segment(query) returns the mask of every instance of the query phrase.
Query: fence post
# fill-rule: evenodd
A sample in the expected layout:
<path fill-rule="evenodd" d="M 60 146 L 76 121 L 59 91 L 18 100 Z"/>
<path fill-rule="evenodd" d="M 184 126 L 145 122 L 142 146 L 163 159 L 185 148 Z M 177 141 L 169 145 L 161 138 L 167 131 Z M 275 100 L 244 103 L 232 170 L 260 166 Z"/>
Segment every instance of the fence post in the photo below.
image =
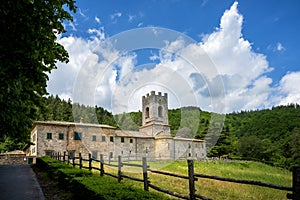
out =
<path fill-rule="evenodd" d="M 295 166 L 292 168 L 293 178 L 293 200 L 300 200 L 300 166 Z"/>
<path fill-rule="evenodd" d="M 112 156 L 112 151 L 111 153 L 110 151 L 109 156 L 108 164 L 110 164 Z"/>
<path fill-rule="evenodd" d="M 118 159 L 118 182 L 121 182 L 122 179 L 121 174 L 122 162 L 121 161 L 121 157 L 119 154 Z"/>
<path fill-rule="evenodd" d="M 65 162 L 66 158 L 66 152 L 64 150 L 63 155 L 63 162 Z"/>
<path fill-rule="evenodd" d="M 68 158 L 67 161 L 68 165 L 70 162 L 70 153 L 68 153 L 67 158 Z"/>
<path fill-rule="evenodd" d="M 100 176 L 103 176 L 104 174 L 104 163 L 103 154 L 100 154 Z"/>
<path fill-rule="evenodd" d="M 90 153 L 88 154 L 89 158 L 89 169 L 91 172 L 92 168 L 92 158 Z"/>
<path fill-rule="evenodd" d="M 75 154 L 72 158 L 72 164 L 74 168 L 75 166 Z"/>
<path fill-rule="evenodd" d="M 188 168 L 189 184 L 189 189 L 190 199 L 192 200 L 196 199 L 195 196 L 195 186 L 194 182 L 195 184 L 194 169 L 194 160 L 187 160 L 188 164 Z"/>
<path fill-rule="evenodd" d="M 80 152 L 79 155 L 79 168 L 82 169 L 82 157 Z"/>
<path fill-rule="evenodd" d="M 146 157 L 143 157 L 142 159 L 143 173 L 144 189 L 145 191 L 149 191 L 149 184 L 147 170 L 148 172 L 147 167 L 147 162 Z"/>

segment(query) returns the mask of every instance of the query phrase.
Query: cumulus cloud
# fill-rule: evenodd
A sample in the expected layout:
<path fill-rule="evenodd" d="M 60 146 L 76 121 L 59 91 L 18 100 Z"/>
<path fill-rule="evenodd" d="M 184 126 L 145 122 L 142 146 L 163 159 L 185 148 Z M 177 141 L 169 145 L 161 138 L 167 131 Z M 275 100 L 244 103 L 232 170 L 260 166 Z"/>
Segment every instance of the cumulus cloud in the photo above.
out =
<path fill-rule="evenodd" d="M 286 74 L 280 81 L 278 88 L 277 88 L 279 96 L 276 97 L 277 104 L 282 105 L 286 105 L 290 103 L 296 103 L 300 104 L 300 90 L 299 86 L 300 78 L 300 72 L 290 72 Z"/>
<path fill-rule="evenodd" d="M 72 36 L 61 38 L 57 40 L 68 50 L 70 57 L 70 61 L 67 65 L 58 63 L 58 69 L 53 71 L 50 75 L 50 79 L 48 83 L 48 91 L 61 97 L 66 98 L 72 97 L 74 101 L 91 105 L 99 105 L 116 113 L 139 110 L 141 106 L 141 96 L 145 95 L 152 90 L 160 91 L 169 95 L 169 104 L 170 108 L 194 105 L 206 110 L 216 112 L 230 112 L 240 110 L 246 110 L 269 107 L 274 103 L 283 104 L 295 102 L 300 102 L 300 91 L 296 86 L 300 78 L 300 72 L 293 72 L 284 76 L 276 88 L 271 87 L 272 79 L 267 76 L 271 69 L 265 55 L 257 53 L 253 50 L 250 42 L 242 36 L 243 17 L 237 10 L 238 3 L 234 2 L 230 9 L 225 11 L 220 21 L 220 26 L 212 33 L 204 35 L 201 42 L 188 43 L 181 37 L 164 41 L 164 46 L 159 50 L 157 55 L 149 55 L 149 59 L 156 62 L 136 67 L 139 54 L 134 52 L 122 52 L 115 49 L 113 45 L 102 45 L 105 39 L 104 28 L 87 30 L 93 36 L 88 39 L 78 38 Z M 116 13 L 110 16 L 112 20 L 123 15 L 120 13 Z M 276 46 L 282 50 L 283 46 Z M 273 93 L 278 93 L 274 98 Z"/>

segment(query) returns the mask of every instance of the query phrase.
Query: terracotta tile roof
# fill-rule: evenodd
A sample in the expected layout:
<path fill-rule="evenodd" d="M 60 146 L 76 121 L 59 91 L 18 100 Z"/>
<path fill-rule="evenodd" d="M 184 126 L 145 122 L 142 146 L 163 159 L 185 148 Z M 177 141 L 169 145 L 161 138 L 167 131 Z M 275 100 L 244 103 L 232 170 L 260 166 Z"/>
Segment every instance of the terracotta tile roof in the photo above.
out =
<path fill-rule="evenodd" d="M 115 127 L 109 125 L 101 124 L 82 123 L 76 122 L 72 122 L 56 121 L 36 121 L 33 123 L 33 127 L 34 126 L 38 124 L 45 125 L 56 125 L 69 126 L 67 125 L 74 126 L 82 126 L 91 127 L 102 128 L 106 128 L 115 129 Z"/>
<path fill-rule="evenodd" d="M 12 151 L 4 153 L 2 154 L 9 155 L 25 155 L 25 153 L 23 151 L 19 150 L 15 150 L 13 151 Z"/>
<path fill-rule="evenodd" d="M 115 131 L 116 135 L 116 136 L 123 137 L 128 137 L 143 138 L 154 138 L 153 136 L 146 134 L 141 133 L 138 131 L 133 131 L 121 130 L 117 130 Z"/>

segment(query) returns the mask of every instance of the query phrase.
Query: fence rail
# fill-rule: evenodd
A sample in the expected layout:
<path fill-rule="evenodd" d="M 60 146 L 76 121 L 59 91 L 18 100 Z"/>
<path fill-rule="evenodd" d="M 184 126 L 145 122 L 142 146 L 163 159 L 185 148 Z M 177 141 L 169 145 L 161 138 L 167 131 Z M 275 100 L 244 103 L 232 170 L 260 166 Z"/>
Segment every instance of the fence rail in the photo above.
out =
<path fill-rule="evenodd" d="M 223 181 L 230 182 L 238 183 L 242 184 L 255 185 L 265 187 L 281 190 L 289 191 L 293 191 L 293 188 L 291 187 L 278 185 L 274 184 L 266 183 L 258 181 L 248 180 L 241 180 L 230 178 L 226 178 L 217 176 L 213 176 L 202 174 L 193 174 L 197 177 L 206 178 L 210 179 Z"/>
<path fill-rule="evenodd" d="M 77 157 L 70 157 L 66 158 L 66 151 L 63 155 L 58 153 L 52 155 L 51 157 L 61 161 L 70 164 L 74 167 L 78 165 L 81 170 L 83 168 L 91 170 L 93 169 L 99 171 L 101 176 L 107 175 L 117 179 L 120 183 L 124 177 L 125 178 L 144 183 L 144 190 L 149 191 L 149 188 L 171 195 L 178 198 L 184 199 L 188 199 L 195 200 L 193 199 L 212 200 L 209 198 L 196 193 L 195 186 L 195 182 L 198 181 L 198 178 L 203 178 L 217 180 L 219 181 L 232 182 L 240 184 L 256 185 L 257 186 L 265 187 L 292 192 L 287 194 L 287 199 L 300 200 L 300 167 L 293 167 L 293 180 L 292 187 L 284 186 L 257 181 L 251 180 L 241 180 L 237 179 L 220 177 L 196 173 L 194 171 L 194 160 L 187 160 L 188 168 L 188 176 L 168 172 L 151 169 L 147 164 L 146 156 L 142 158 L 142 164 L 124 163 L 122 160 L 121 156 L 118 156 L 117 164 L 112 164 L 108 159 L 108 163 L 104 162 L 103 155 L 100 155 L 100 160 L 94 159 L 89 153 L 88 159 L 82 158 L 81 154 Z M 170 176 L 182 179 L 188 180 L 189 186 L 189 195 L 182 194 L 151 184 L 151 181 L 149 179 L 149 173 L 153 173 L 162 175 L 166 176 Z M 122 173 L 122 167 L 125 166 L 135 167 L 143 169 L 142 170 L 143 179 L 129 176 Z M 108 166 L 117 168 L 117 175 L 109 173 L 105 171 L 105 166 Z M 92 166 L 92 161 L 100 163 L 98 168 Z M 83 166 L 82 161 L 88 162 L 88 166 Z M 75 162 L 75 160 L 79 160 L 79 163 Z"/>

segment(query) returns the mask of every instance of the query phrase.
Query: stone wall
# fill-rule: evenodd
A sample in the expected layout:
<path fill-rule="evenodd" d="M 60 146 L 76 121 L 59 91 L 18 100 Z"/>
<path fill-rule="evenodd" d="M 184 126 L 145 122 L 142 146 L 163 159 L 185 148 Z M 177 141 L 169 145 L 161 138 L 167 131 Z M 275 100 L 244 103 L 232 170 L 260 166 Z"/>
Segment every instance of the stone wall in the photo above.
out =
<path fill-rule="evenodd" d="M 58 124 L 44 123 L 42 124 L 37 124 L 35 128 L 31 131 L 31 142 L 38 145 L 31 145 L 30 155 L 35 155 L 38 157 L 45 156 L 50 154 L 59 152 L 60 153 L 66 152 L 68 156 L 69 153 L 74 154 L 74 152 L 77 157 L 80 152 L 83 157 L 88 157 L 88 153 L 94 154 L 96 158 L 100 158 L 99 154 L 108 154 L 108 152 L 113 152 L 113 142 L 110 142 L 110 137 L 114 137 L 114 129 L 108 128 L 102 128 L 98 126 L 88 126 L 85 124 L 82 125 L 78 124 L 72 124 L 64 123 Z M 77 134 L 80 138 L 75 138 Z"/>
<path fill-rule="evenodd" d="M 25 155 L 10 155 L 0 154 L 0 165 L 10 164 L 14 164 L 18 165 L 21 164 L 27 164 L 27 159 L 23 159 L 25 158 Z"/>
<path fill-rule="evenodd" d="M 157 136 L 155 135 L 161 132 L 164 132 L 168 134 L 169 136 L 170 134 L 170 125 L 164 124 L 154 123 L 153 123 L 140 127 L 140 129 L 139 130 L 141 134 L 144 134 L 154 136 L 152 137 Z"/>

